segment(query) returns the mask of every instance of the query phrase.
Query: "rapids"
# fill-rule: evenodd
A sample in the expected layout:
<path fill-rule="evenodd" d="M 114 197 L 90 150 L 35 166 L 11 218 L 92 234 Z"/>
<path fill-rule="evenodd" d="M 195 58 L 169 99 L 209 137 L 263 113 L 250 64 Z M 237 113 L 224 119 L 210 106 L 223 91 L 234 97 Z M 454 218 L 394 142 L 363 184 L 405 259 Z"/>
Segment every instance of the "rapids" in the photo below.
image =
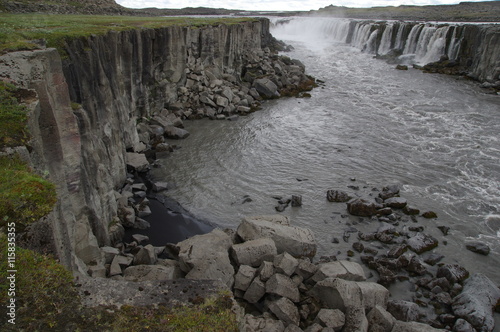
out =
<path fill-rule="evenodd" d="M 426 74 L 411 68 L 407 71 L 395 70 L 394 66 L 373 58 L 366 46 L 371 36 L 357 34 L 359 44 L 348 45 L 340 36 L 347 27 L 332 21 L 330 30 L 315 28 L 317 21 L 278 25 L 271 33 L 296 48 L 288 55 L 305 63 L 306 72 L 325 83 L 311 92 L 311 98 L 289 98 L 264 102 L 262 110 L 235 121 L 185 121 L 185 128 L 192 134 L 186 140 L 169 142 L 182 147 L 160 163 L 164 166 L 153 170 L 153 176 L 176 184 L 167 194 L 193 214 L 223 227 L 235 228 L 243 216 L 275 213 L 276 196 L 303 195 L 303 207 L 288 207 L 283 213 L 291 218 L 291 224 L 312 229 L 319 244 L 318 255 L 335 255 L 344 259 L 354 240 L 345 243 L 341 237 L 350 226 L 364 232 L 376 229 L 378 222 L 359 221 L 357 217 L 347 216 L 345 203 L 328 203 L 326 196 L 327 189 L 338 189 L 353 192 L 348 186 L 359 186 L 365 192 L 391 184 L 402 185 L 401 195 L 421 211 L 432 210 L 439 214 L 436 220 L 419 219 L 421 225 L 441 242 L 436 250 L 446 256 L 444 262 L 459 263 L 471 271 L 484 273 L 498 284 L 500 277 L 500 96 L 485 93 L 476 83 L 456 77 Z M 488 256 L 481 256 L 465 249 L 464 240 L 482 240 L 493 249 Z M 440 224 L 451 227 L 450 235 L 444 236 L 437 228 Z M 425 52 L 418 56 L 429 61 L 433 56 Z"/>

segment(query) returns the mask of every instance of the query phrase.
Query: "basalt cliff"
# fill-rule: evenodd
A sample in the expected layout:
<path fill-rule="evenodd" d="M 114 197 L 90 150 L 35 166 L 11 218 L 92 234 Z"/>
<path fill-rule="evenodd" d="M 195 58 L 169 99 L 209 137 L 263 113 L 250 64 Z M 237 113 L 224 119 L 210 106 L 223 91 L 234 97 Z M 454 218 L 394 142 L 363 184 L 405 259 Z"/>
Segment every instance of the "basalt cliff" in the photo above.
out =
<path fill-rule="evenodd" d="M 269 32 L 269 20 L 250 20 L 239 24 L 195 27 L 189 26 L 176 26 L 154 29 L 140 29 L 70 40 L 66 43 L 62 58 L 56 48 L 4 54 L 0 60 L 0 78 L 30 92 L 22 101 L 30 107 L 29 131 L 33 137 L 28 151 L 25 147 L 18 148 L 35 169 L 48 176 L 57 186 L 58 202 L 53 212 L 44 220 L 34 225 L 23 240 L 29 247 L 52 247 L 62 263 L 74 271 L 86 275 L 90 268 L 102 271 L 104 263 L 100 247 L 109 245 L 116 233 L 120 234 L 122 230 L 118 221 L 120 190 L 127 181 L 127 171 L 143 171 L 148 169 L 147 156 L 151 162 L 156 156 L 151 144 L 163 146 L 163 136 L 180 137 L 186 135 L 180 127 L 181 119 L 207 117 L 222 119 L 231 115 L 248 113 L 254 110 L 262 98 L 273 98 L 297 88 L 305 82 L 311 83 L 300 63 L 285 57 L 278 57 L 270 51 L 277 43 Z M 150 132 L 149 125 L 156 125 L 159 135 Z"/>

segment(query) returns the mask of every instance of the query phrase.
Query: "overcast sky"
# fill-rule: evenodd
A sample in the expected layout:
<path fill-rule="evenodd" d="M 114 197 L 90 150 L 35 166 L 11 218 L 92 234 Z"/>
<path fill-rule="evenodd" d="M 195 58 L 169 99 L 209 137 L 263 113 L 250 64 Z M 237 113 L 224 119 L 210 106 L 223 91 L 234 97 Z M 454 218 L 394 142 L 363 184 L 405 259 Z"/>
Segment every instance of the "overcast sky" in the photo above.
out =
<path fill-rule="evenodd" d="M 426 5 L 449 4 L 457 4 L 461 0 L 363 0 L 359 1 L 355 0 L 248 0 L 244 1 L 230 0 L 192 0 L 188 1 L 178 0 L 114 0 L 120 5 L 131 8 L 145 8 L 150 7 L 167 8 L 203 7 L 232 9 L 255 10 L 305 10 L 318 9 L 332 4 L 337 6 L 356 7 L 391 6 L 408 5 Z M 483 1 L 485 0 L 467 0 L 471 2 Z"/>

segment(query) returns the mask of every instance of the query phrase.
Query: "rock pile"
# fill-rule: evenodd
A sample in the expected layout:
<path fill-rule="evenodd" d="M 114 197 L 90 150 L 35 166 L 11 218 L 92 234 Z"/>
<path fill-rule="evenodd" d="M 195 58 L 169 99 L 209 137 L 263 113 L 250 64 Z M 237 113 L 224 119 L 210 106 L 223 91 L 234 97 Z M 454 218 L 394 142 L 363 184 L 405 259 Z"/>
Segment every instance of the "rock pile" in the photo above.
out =
<path fill-rule="evenodd" d="M 411 302 L 391 299 L 389 292 L 382 284 L 368 281 L 363 267 L 358 263 L 346 260 L 312 262 L 316 252 L 316 243 L 310 230 L 290 225 L 289 219 L 284 216 L 275 215 L 244 218 L 237 230 L 215 230 L 207 234 L 198 235 L 174 245 L 170 244 L 165 247 L 154 247 L 150 245 L 141 245 L 146 239 L 141 236 L 134 236 L 134 242 L 118 248 L 105 247 L 108 278 L 138 282 L 161 280 L 219 280 L 232 290 L 235 298 L 246 313 L 242 319 L 242 331 L 431 331 L 438 330 L 429 325 L 419 307 L 424 301 Z M 443 313 L 438 317 L 450 330 L 457 331 L 492 331 L 492 308 L 500 298 L 500 290 L 485 277 L 477 273 L 467 280 L 468 272 L 456 265 L 442 265 L 435 278 L 423 271 L 422 262 L 415 256 L 404 255 L 404 250 L 394 250 L 386 257 L 373 257 L 371 261 L 381 272 L 387 266 L 400 265 L 409 272 L 420 276 L 420 292 L 427 294 L 432 303 L 441 306 Z"/>

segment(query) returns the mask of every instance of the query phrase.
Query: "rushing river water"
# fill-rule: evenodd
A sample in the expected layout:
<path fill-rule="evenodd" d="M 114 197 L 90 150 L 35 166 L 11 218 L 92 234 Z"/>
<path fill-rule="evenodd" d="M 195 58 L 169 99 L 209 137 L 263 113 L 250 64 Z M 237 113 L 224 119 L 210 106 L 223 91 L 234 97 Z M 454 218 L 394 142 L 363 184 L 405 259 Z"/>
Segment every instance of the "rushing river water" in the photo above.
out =
<path fill-rule="evenodd" d="M 419 219 L 421 224 L 441 242 L 436 251 L 446 255 L 445 262 L 458 262 L 473 272 L 481 271 L 500 284 L 500 96 L 487 94 L 474 83 L 455 77 L 429 74 L 413 69 L 402 71 L 355 48 L 328 39 L 289 33 L 286 28 L 272 32 L 277 37 L 294 46 L 296 50 L 286 55 L 301 60 L 306 66 L 306 73 L 326 82 L 311 92 L 312 98 L 289 98 L 266 102 L 261 110 L 237 121 L 185 121 L 185 128 L 192 134 L 186 140 L 170 142 L 183 147 L 161 162 L 165 167 L 155 169 L 153 175 L 177 185 L 167 193 L 192 213 L 223 227 L 236 228 L 243 216 L 275 213 L 276 196 L 303 195 L 303 207 L 288 207 L 282 214 L 290 216 L 292 224 L 313 230 L 319 245 L 318 255 L 337 255 L 342 259 L 353 242 L 345 243 L 341 237 L 350 224 L 365 232 L 376 229 L 378 222 L 359 222 L 357 217 L 346 217 L 346 204 L 326 201 L 326 190 L 337 189 L 354 192 L 347 186 L 359 186 L 365 192 L 391 184 L 401 184 L 401 195 L 421 211 L 430 210 L 437 212 L 438 218 L 434 220 Z M 493 249 L 489 256 L 481 256 L 465 249 L 464 240 L 482 240 Z M 437 228 L 441 224 L 452 228 L 446 238 Z M 340 239 L 340 243 L 332 243 L 334 238 Z"/>

